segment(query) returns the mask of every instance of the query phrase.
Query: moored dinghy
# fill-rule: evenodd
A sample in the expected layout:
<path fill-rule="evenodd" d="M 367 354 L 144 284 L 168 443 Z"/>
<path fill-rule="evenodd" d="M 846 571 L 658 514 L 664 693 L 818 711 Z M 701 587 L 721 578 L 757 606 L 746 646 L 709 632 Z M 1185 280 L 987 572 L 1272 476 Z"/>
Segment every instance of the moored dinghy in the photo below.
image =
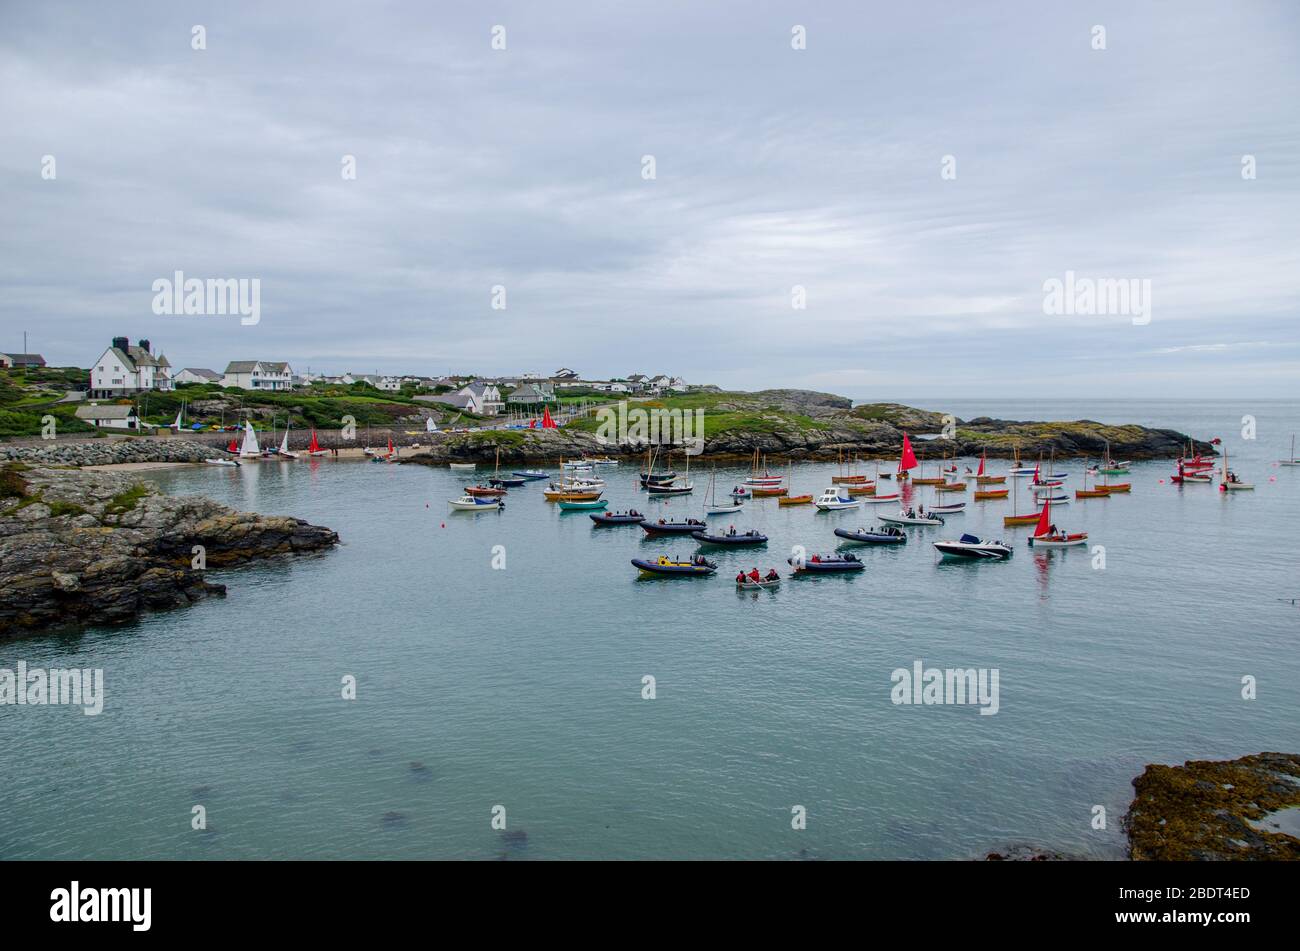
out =
<path fill-rule="evenodd" d="M 736 531 L 733 526 L 728 532 L 719 534 L 711 534 L 705 531 L 698 531 L 691 533 L 694 539 L 702 544 L 713 545 L 723 547 L 732 547 L 753 546 L 764 544 L 768 541 L 768 537 L 752 529 L 742 533 Z"/>
<path fill-rule="evenodd" d="M 634 525 L 638 525 L 646 517 L 633 510 L 622 513 L 594 513 L 589 516 L 594 523 L 599 526 Z"/>
<path fill-rule="evenodd" d="M 1051 521 L 1050 512 L 1051 504 L 1049 500 L 1044 505 L 1035 529 L 1028 541 L 1031 547 L 1048 549 L 1078 546 L 1086 544 L 1088 537 L 1088 533 L 1068 533 L 1058 528 Z"/>
<path fill-rule="evenodd" d="M 655 521 L 644 519 L 639 523 L 645 532 L 650 535 L 668 535 L 672 534 L 687 535 L 707 528 L 705 522 L 701 520 L 690 518 L 683 522 L 669 522 L 662 518 Z"/>
<path fill-rule="evenodd" d="M 793 557 L 786 560 L 793 568 L 796 575 L 809 574 L 854 572 L 863 570 L 864 564 L 852 554 L 836 555 L 817 554 L 801 559 Z"/>
<path fill-rule="evenodd" d="M 944 519 L 932 513 L 918 513 L 912 510 L 900 511 L 898 515 L 881 515 L 877 516 L 881 521 L 892 524 L 918 526 L 936 526 L 945 524 Z"/>
<path fill-rule="evenodd" d="M 449 500 L 448 504 L 452 510 L 461 511 L 476 511 L 499 510 L 504 507 L 504 501 L 498 498 L 477 498 L 468 494 L 457 499 Z"/>
<path fill-rule="evenodd" d="M 864 544 L 879 544 L 890 545 L 905 544 L 908 539 L 907 534 L 895 526 L 886 526 L 885 528 L 874 530 L 863 528 L 852 530 L 836 528 L 833 534 L 847 540 Z"/>
<path fill-rule="evenodd" d="M 717 568 L 717 564 L 697 555 L 692 557 L 689 561 L 680 561 L 664 556 L 654 559 L 631 559 L 631 563 L 645 574 L 686 577 L 713 575 Z"/>

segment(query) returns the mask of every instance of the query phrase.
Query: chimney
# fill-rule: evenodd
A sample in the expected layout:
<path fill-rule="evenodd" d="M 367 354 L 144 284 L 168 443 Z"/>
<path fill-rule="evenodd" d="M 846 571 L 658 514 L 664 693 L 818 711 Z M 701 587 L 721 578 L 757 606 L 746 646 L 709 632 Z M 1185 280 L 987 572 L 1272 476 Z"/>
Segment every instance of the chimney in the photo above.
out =
<path fill-rule="evenodd" d="M 128 338 L 124 336 L 119 336 L 112 339 L 112 347 L 120 350 L 126 352 L 128 348 Z"/>
<path fill-rule="evenodd" d="M 150 341 L 147 339 L 139 339 L 138 344 L 139 348 L 143 350 L 147 353 L 150 352 Z"/>

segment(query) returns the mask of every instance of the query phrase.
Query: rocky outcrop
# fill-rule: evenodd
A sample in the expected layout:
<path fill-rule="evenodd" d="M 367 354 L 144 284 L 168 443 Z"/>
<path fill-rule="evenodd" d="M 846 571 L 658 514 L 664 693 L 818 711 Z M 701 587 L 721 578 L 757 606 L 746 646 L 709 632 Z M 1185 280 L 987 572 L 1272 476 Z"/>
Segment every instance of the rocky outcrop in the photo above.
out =
<path fill-rule="evenodd" d="M 48 444 L 9 446 L 0 445 L 0 460 L 19 461 L 30 465 L 49 466 L 83 466 L 146 462 L 199 463 L 215 455 L 213 447 L 189 440 L 169 437 L 161 438 L 96 439 L 74 442 L 52 441 Z"/>
<path fill-rule="evenodd" d="M 1125 818 L 1130 857 L 1135 860 L 1300 860 L 1300 838 L 1281 831 L 1282 823 L 1272 818 L 1300 808 L 1300 755 L 1265 752 L 1230 761 L 1188 761 L 1181 766 L 1151 765 L 1133 782 L 1135 797 Z"/>
<path fill-rule="evenodd" d="M 183 606 L 211 594 L 224 594 L 224 586 L 207 581 L 204 569 L 236 566 L 270 557 L 329 549 L 339 541 L 336 532 L 292 518 L 243 513 L 205 498 L 165 496 L 154 487 L 121 474 L 10 465 L 0 468 L 0 637 L 87 623 L 107 624 L 127 622 L 143 611 Z"/>

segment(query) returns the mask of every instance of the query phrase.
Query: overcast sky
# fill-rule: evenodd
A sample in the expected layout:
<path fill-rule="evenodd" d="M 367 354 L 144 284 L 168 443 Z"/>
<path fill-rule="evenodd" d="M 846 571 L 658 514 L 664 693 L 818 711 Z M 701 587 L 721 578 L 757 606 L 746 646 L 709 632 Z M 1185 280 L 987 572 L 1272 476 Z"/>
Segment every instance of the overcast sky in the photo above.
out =
<path fill-rule="evenodd" d="M 589 377 L 665 372 L 732 387 L 803 386 L 856 395 L 1294 395 L 1300 367 L 1300 5 L 1292 2 L 755 2 L 598 2 L 22 3 L 0 0 L 0 349 L 41 351 L 52 364 L 90 365 L 114 335 L 151 338 L 175 365 L 222 368 L 229 359 L 287 359 L 300 371 L 499 373 L 572 367 Z M 152 283 L 180 269 L 188 277 L 261 279 L 261 319 L 154 315 Z M 1066 275 L 1151 281 L 1151 318 L 1044 315 L 1044 282 Z M 791 49 L 793 26 L 806 27 L 806 50 Z M 506 287 L 506 310 L 492 309 L 492 286 Z M 206 50 L 192 49 L 193 25 L 206 27 Z M 344 155 L 356 156 L 356 180 L 340 175 Z M 793 286 L 806 287 L 807 309 L 792 308 Z M 1255 156 L 1256 179 L 1242 178 L 1243 155 Z M 505 50 L 492 49 L 493 26 L 505 26 Z M 1105 26 L 1105 50 L 1093 49 L 1095 25 Z M 55 179 L 42 178 L 44 156 L 55 157 Z M 643 178 L 644 155 L 655 157 L 655 179 Z M 954 157 L 956 178 L 942 178 L 944 156 Z"/>

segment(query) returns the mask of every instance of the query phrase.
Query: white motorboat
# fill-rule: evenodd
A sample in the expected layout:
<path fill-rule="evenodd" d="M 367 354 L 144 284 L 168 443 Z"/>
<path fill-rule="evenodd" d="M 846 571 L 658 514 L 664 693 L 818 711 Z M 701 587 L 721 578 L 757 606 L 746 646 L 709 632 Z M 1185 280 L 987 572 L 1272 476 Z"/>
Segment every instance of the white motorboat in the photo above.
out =
<path fill-rule="evenodd" d="M 205 464 L 221 466 L 235 467 L 239 467 L 241 463 L 232 459 L 208 458 L 203 460 Z"/>
<path fill-rule="evenodd" d="M 448 465 L 449 469 L 456 470 L 473 470 L 477 468 L 477 463 L 449 463 Z"/>
<path fill-rule="evenodd" d="M 466 495 L 457 499 L 449 500 L 448 504 L 452 510 L 461 511 L 475 511 L 499 509 L 503 508 L 504 503 L 499 497 L 483 498 Z"/>
<path fill-rule="evenodd" d="M 963 534 L 958 541 L 940 541 L 934 543 L 934 547 L 945 557 L 979 560 L 1005 560 L 1011 557 L 1013 550 L 1010 546 L 1001 541 L 984 540 L 970 534 Z"/>
<path fill-rule="evenodd" d="M 834 511 L 860 508 L 862 503 L 860 498 L 855 498 L 847 496 L 841 496 L 837 487 L 832 486 L 825 489 L 822 494 L 814 503 L 817 509 L 824 511 Z"/>
<path fill-rule="evenodd" d="M 935 526 L 944 524 L 944 520 L 941 516 L 930 514 L 922 515 L 901 511 L 896 515 L 881 515 L 877 516 L 881 521 L 892 524 L 919 526 Z"/>
<path fill-rule="evenodd" d="M 963 514 L 966 504 L 963 502 L 956 503 L 932 505 L 929 510 L 932 514 L 947 515 Z"/>

